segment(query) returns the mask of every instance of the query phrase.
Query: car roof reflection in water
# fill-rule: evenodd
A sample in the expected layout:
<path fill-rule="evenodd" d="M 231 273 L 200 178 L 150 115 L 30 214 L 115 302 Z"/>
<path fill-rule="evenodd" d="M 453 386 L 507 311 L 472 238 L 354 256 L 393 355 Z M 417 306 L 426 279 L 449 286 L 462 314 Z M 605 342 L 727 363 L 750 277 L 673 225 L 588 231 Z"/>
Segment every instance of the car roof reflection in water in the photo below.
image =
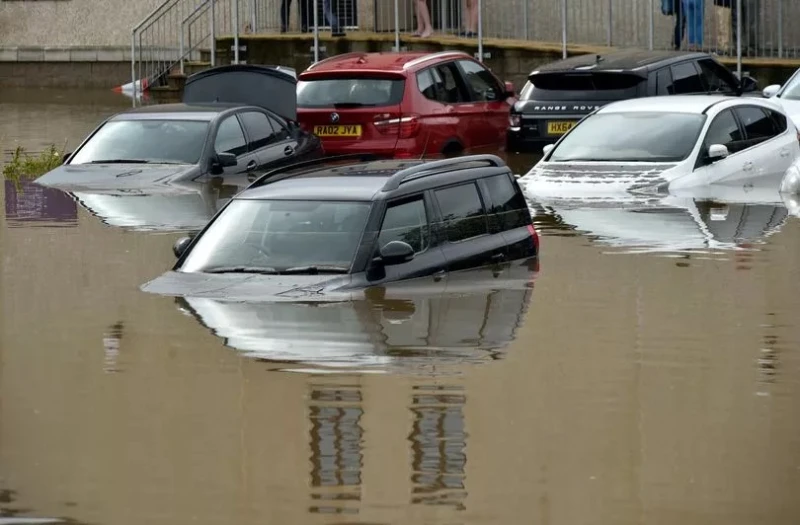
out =
<path fill-rule="evenodd" d="M 230 302 L 210 298 L 176 297 L 179 307 L 223 340 L 226 345 L 244 353 L 247 357 L 278 363 L 309 366 L 320 372 L 335 370 L 385 373 L 400 372 L 424 373 L 433 366 L 439 368 L 451 365 L 484 363 L 503 358 L 505 348 L 515 339 L 517 330 L 524 318 L 533 293 L 532 283 L 523 279 L 499 281 L 488 275 L 497 286 L 466 286 L 467 282 L 476 282 L 476 271 L 485 274 L 487 270 L 472 270 L 456 276 L 451 291 L 436 287 L 425 294 L 422 287 L 414 290 L 410 288 L 393 293 L 392 287 L 367 289 L 364 299 L 340 302 L 274 302 L 270 303 Z"/>

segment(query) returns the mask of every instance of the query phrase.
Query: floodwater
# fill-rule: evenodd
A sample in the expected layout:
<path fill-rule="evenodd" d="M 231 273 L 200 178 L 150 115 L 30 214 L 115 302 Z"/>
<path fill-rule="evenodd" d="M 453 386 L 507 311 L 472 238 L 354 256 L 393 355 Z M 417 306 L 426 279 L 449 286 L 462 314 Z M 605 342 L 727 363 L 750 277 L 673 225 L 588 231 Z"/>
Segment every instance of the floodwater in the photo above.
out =
<path fill-rule="evenodd" d="M 0 309 L 0 523 L 52 518 L 87 524 L 474 524 L 611 525 L 640 524 L 797 524 L 800 520 L 800 223 L 781 202 L 719 205 L 684 199 L 645 209 L 574 209 L 533 205 L 542 237 L 541 267 L 533 288 L 449 295 L 441 288 L 406 300 L 377 295 L 366 302 L 315 306 L 226 304 L 207 299 L 176 299 L 141 293 L 139 286 L 171 267 L 173 242 L 182 234 L 136 220 L 134 205 L 120 221 L 112 201 L 76 200 L 56 191 L 6 181 L 2 191 Z M 105 116 L 129 106 L 128 100 L 109 93 L 28 92 L 0 92 L 0 141 L 6 153 L 17 143 L 34 150 L 55 142 L 73 147 Z M 534 159 L 514 156 L 515 170 L 526 170 Z"/>

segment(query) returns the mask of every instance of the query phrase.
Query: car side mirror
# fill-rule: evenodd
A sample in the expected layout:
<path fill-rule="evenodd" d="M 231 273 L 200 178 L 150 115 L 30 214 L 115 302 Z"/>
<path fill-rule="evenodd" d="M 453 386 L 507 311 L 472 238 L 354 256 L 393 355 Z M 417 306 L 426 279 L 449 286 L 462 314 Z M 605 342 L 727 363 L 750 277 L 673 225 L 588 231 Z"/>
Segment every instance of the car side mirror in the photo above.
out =
<path fill-rule="evenodd" d="M 767 98 L 771 98 L 777 94 L 781 87 L 782 86 L 778 84 L 774 84 L 766 87 L 762 92 L 763 97 Z"/>
<path fill-rule="evenodd" d="M 380 257 L 384 265 L 392 265 L 399 264 L 410 261 L 414 258 L 414 250 L 412 246 L 402 241 L 390 241 L 380 249 Z"/>
<path fill-rule="evenodd" d="M 218 164 L 222 167 L 235 167 L 238 163 L 237 159 L 235 155 L 231 153 L 217 153 L 216 157 Z"/>
<path fill-rule="evenodd" d="M 708 158 L 713 162 L 723 159 L 729 156 L 729 152 L 728 148 L 724 145 L 718 144 L 712 144 L 708 149 Z"/>
<path fill-rule="evenodd" d="M 555 147 L 555 144 L 548 144 L 543 147 L 543 156 L 547 156 Z"/>
<path fill-rule="evenodd" d="M 515 88 L 513 82 L 507 81 L 504 84 L 505 94 L 507 98 L 510 97 L 515 97 L 516 95 Z"/>
<path fill-rule="evenodd" d="M 72 153 L 70 152 L 66 152 L 68 153 L 64 153 L 62 157 L 62 164 L 66 162 L 68 160 Z"/>
<path fill-rule="evenodd" d="M 173 246 L 173 252 L 176 258 L 180 258 L 183 254 L 193 238 L 187 236 L 178 239 Z"/>

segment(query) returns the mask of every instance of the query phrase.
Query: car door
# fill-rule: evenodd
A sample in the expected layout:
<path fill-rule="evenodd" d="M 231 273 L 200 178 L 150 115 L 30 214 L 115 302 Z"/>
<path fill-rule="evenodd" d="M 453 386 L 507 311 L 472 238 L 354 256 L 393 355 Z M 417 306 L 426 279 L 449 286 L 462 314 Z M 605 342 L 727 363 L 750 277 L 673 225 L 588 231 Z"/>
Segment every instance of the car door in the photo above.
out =
<path fill-rule="evenodd" d="M 503 237 L 507 252 L 507 257 L 509 261 L 533 257 L 537 255 L 537 247 L 529 209 L 524 196 L 517 182 L 511 173 L 506 173 L 484 178 L 479 181 L 489 217 L 489 233 L 494 234 L 499 233 Z"/>
<path fill-rule="evenodd" d="M 504 141 L 509 116 L 510 106 L 503 95 L 505 91 L 491 72 L 479 63 L 471 60 L 458 60 L 457 63 L 465 80 L 465 84 L 470 89 L 472 98 L 483 106 L 484 114 L 484 120 L 480 123 L 481 127 L 480 145 L 492 145 Z"/>
<path fill-rule="evenodd" d="M 401 241 L 410 244 L 414 250 L 414 258 L 407 262 L 383 267 L 383 272 L 376 273 L 370 272 L 370 285 L 430 276 L 435 281 L 440 281 L 446 275 L 446 261 L 441 247 L 431 230 L 430 219 L 434 214 L 430 196 L 426 199 L 424 192 L 388 201 L 380 229 L 377 243 L 378 249 L 391 241 Z"/>
<path fill-rule="evenodd" d="M 484 121 L 485 114 L 484 105 L 473 99 L 455 62 L 448 62 L 435 67 L 444 82 L 444 91 L 447 103 L 452 109 L 450 113 L 457 119 L 457 129 L 456 133 L 462 147 L 466 150 L 480 146 L 482 137 L 487 133 L 488 126 Z"/>
<path fill-rule="evenodd" d="M 742 181 L 749 176 L 748 167 L 752 162 L 751 152 L 748 150 L 744 132 L 732 108 L 722 110 L 713 118 L 703 138 L 696 162 L 694 171 L 686 176 L 673 182 L 670 188 L 685 188 L 701 186 L 718 183 L 733 183 L 738 180 Z M 714 160 L 708 157 L 709 146 L 716 144 L 726 146 L 729 152 L 728 156 L 722 159 Z"/>
<path fill-rule="evenodd" d="M 484 267 L 500 264 L 507 260 L 507 252 L 505 240 L 500 233 L 490 233 L 488 219 L 485 206 L 475 181 L 462 183 L 433 190 L 434 200 L 438 209 L 438 224 L 444 238 L 442 247 L 447 264 L 448 272 Z"/>
<path fill-rule="evenodd" d="M 278 122 L 265 112 L 253 110 L 248 110 L 239 115 L 247 135 L 249 151 L 256 156 L 257 169 L 263 169 L 276 166 L 291 160 L 294 155 L 296 147 L 296 141 L 291 138 L 288 130 L 282 127 Z"/>
<path fill-rule="evenodd" d="M 215 132 L 214 143 L 214 151 L 217 153 L 231 153 L 237 156 L 237 165 L 224 168 L 224 175 L 232 175 L 255 170 L 258 164 L 256 152 L 248 151 L 248 147 L 247 140 L 238 118 L 234 113 L 222 119 Z"/>
<path fill-rule="evenodd" d="M 773 180 L 778 184 L 796 156 L 797 146 L 797 135 L 788 133 L 786 127 L 779 130 L 774 119 L 767 108 L 753 105 L 735 107 L 735 112 L 744 130 L 750 164 L 746 165 L 746 170 L 753 176 L 760 179 Z"/>

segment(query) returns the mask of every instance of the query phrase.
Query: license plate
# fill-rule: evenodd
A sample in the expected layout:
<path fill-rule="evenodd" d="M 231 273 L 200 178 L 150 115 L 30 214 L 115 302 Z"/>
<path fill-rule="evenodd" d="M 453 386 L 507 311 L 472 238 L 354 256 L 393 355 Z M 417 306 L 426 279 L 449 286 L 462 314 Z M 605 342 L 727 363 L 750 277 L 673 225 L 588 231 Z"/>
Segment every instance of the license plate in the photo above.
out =
<path fill-rule="evenodd" d="M 575 121 L 549 121 L 547 124 L 547 133 L 551 135 L 562 135 L 569 131 L 575 124 Z"/>
<path fill-rule="evenodd" d="M 360 137 L 362 132 L 360 125 L 323 125 L 314 127 L 314 134 L 321 137 Z"/>

